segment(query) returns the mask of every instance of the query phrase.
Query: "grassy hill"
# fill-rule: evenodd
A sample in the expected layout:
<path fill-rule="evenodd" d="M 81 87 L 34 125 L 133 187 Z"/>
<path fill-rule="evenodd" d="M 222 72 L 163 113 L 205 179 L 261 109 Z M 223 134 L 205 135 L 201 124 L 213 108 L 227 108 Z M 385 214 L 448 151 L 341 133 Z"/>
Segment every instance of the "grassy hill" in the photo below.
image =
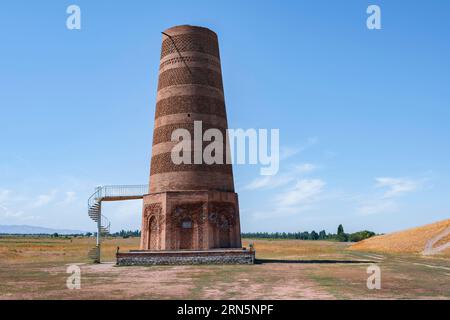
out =
<path fill-rule="evenodd" d="M 440 255 L 450 256 L 450 219 L 431 224 L 393 233 L 374 237 L 357 243 L 351 246 L 348 250 L 365 251 L 387 253 L 408 253 L 423 254 L 427 247 L 426 254 L 433 255 L 435 254 Z"/>

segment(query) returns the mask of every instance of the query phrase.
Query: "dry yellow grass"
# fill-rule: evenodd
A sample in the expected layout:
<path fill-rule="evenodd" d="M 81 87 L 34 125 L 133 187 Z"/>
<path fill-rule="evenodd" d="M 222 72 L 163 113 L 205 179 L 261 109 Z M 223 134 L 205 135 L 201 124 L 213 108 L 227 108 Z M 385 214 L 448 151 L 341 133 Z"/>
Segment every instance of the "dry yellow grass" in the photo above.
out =
<path fill-rule="evenodd" d="M 426 245 L 429 240 L 434 238 L 448 228 L 450 228 L 450 219 L 427 225 L 414 228 L 389 234 L 378 236 L 356 243 L 349 248 L 350 250 L 386 253 L 409 253 L 420 254 L 424 250 Z M 450 241 L 450 235 L 448 234 L 435 243 L 434 247 L 442 245 Z M 450 248 L 447 249 L 437 254 L 440 256 L 450 256 Z"/>
<path fill-rule="evenodd" d="M 337 259 L 341 257 L 344 250 L 348 247 L 348 243 L 340 243 L 328 241 L 288 240 L 269 240 L 257 239 L 255 240 L 243 239 L 243 246 L 248 247 L 250 243 L 253 243 L 257 254 L 257 258 L 264 259 L 288 259 L 292 260 L 301 259 L 321 259 L 325 257 L 327 259 Z"/>
<path fill-rule="evenodd" d="M 429 257 L 413 255 L 387 255 L 381 259 L 373 259 L 375 255 L 345 250 L 350 244 L 326 241 L 276 240 L 244 239 L 243 243 L 247 248 L 250 242 L 254 243 L 259 264 L 251 265 L 203 265 L 132 267 L 114 267 L 114 254 L 118 245 L 121 251 L 139 248 L 139 238 L 108 238 L 102 245 L 102 261 L 110 263 L 90 264 L 86 254 L 95 243 L 93 238 L 74 238 L 14 237 L 0 237 L 0 299 L 194 299 L 386 299 L 450 299 L 450 282 L 446 281 L 450 273 L 450 260 L 445 257 Z M 368 290 L 366 283 L 368 260 L 378 264 L 382 271 L 382 290 Z M 82 276 L 81 290 L 69 290 L 66 285 L 68 275 L 67 270 L 68 264 L 79 264 Z"/>
<path fill-rule="evenodd" d="M 9 263 L 31 263 L 68 261 L 89 262 L 88 251 L 95 246 L 95 238 L 66 238 L 62 237 L 58 238 L 32 237 L 22 237 L 4 236 L 0 238 L 0 259 Z M 130 238 L 126 239 L 118 238 L 105 238 L 102 244 L 102 258 L 106 261 L 114 261 L 118 245 L 121 251 L 126 251 L 139 248 L 139 238 Z"/>
<path fill-rule="evenodd" d="M 33 237 L 21 237 L 5 236 L 0 238 L 0 259 L 9 263 L 36 263 L 45 262 L 68 261 L 89 262 L 88 255 L 88 250 L 95 246 L 95 238 L 77 238 L 67 239 L 63 237 L 57 238 Z M 243 245 L 248 248 L 250 243 L 253 243 L 258 254 L 258 258 L 267 258 L 306 259 L 326 257 L 339 258 L 342 252 L 348 245 L 344 243 L 335 243 L 327 241 L 310 241 L 284 240 L 280 241 L 260 240 L 253 240 L 243 239 Z M 102 243 L 102 261 L 115 261 L 115 255 L 118 245 L 122 253 L 132 249 L 139 249 L 139 238 L 130 238 L 126 239 L 118 238 L 106 238 Z"/>

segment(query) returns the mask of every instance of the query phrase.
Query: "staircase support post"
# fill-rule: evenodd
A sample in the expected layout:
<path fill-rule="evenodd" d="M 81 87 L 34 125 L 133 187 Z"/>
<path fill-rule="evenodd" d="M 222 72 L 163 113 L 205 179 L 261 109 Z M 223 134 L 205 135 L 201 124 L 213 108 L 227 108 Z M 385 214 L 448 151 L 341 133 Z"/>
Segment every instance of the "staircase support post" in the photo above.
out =
<path fill-rule="evenodd" d="M 101 209 L 101 200 L 99 203 L 99 207 L 98 212 L 99 212 L 98 216 L 97 227 L 97 237 L 96 241 L 97 251 L 97 263 L 99 263 L 101 262 L 100 257 L 100 253 L 101 233 L 101 216 L 102 218 Z"/>

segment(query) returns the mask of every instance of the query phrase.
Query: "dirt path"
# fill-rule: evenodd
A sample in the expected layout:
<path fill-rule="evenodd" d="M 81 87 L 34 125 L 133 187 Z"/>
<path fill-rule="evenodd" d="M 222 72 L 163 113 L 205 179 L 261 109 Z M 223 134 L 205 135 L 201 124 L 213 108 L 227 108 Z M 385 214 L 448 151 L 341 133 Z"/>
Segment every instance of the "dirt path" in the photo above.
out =
<path fill-rule="evenodd" d="M 305 266 L 300 265 L 276 264 L 245 266 L 186 266 L 132 267 L 117 267 L 112 263 L 81 265 L 82 285 L 81 290 L 61 290 L 46 292 L 45 297 L 50 298 L 57 296 L 64 299 L 78 298 L 85 299 L 188 299 L 194 298 L 203 299 L 333 299 L 336 298 L 306 276 Z M 44 270 L 51 274 L 64 273 L 66 266 Z"/>
<path fill-rule="evenodd" d="M 434 249 L 434 245 L 440 241 L 440 240 L 445 238 L 446 236 L 450 234 L 450 227 L 449 227 L 435 237 L 429 240 L 426 245 L 424 251 L 421 253 L 424 255 L 433 255 L 443 251 L 450 247 L 450 242 L 448 242 L 439 246 L 435 248 Z"/>

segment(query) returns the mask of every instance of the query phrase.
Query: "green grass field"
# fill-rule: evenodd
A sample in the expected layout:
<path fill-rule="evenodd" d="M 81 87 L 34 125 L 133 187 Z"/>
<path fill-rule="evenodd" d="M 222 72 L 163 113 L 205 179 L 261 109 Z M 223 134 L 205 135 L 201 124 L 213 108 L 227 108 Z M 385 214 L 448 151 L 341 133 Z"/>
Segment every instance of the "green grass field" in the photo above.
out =
<path fill-rule="evenodd" d="M 386 254 L 367 253 L 347 250 L 349 244 L 323 241 L 279 240 L 253 240 L 257 255 L 264 262 L 253 265 L 217 266 L 168 266 L 146 267 L 115 267 L 114 254 L 118 245 L 121 251 L 138 248 L 139 238 L 122 239 L 116 238 L 107 239 L 103 244 L 102 250 L 104 264 L 91 264 L 86 254 L 94 244 L 94 239 L 81 238 L 67 239 L 60 238 L 0 237 L 0 299 L 450 299 L 450 263 L 446 257 L 422 257 L 418 255 Z M 81 269 L 81 290 L 70 290 L 66 287 L 67 267 L 72 264 L 78 264 Z M 368 290 L 366 283 L 368 276 L 366 268 L 372 264 L 379 265 L 381 272 L 381 290 Z M 245 239 L 244 246 L 248 246 L 249 240 Z"/>

